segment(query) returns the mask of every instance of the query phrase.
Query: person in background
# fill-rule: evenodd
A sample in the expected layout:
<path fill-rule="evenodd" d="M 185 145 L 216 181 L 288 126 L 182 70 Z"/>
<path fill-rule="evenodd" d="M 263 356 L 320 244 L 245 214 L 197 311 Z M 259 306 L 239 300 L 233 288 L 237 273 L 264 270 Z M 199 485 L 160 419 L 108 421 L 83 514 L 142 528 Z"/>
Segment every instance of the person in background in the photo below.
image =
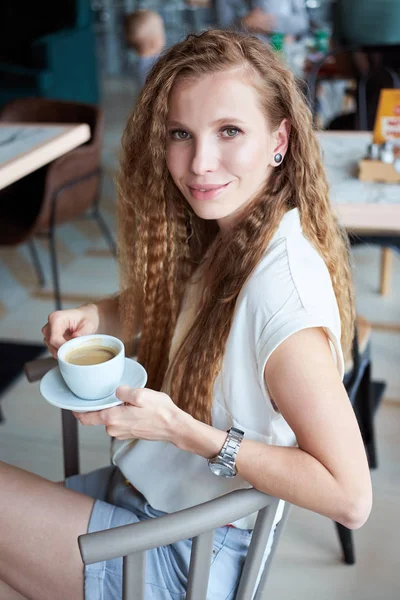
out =
<path fill-rule="evenodd" d="M 85 427 L 104 425 L 112 441 L 112 465 L 67 479 L 64 487 L 0 461 L 0 598 L 10 600 L 122 600 L 122 558 L 83 567 L 76 538 L 81 534 L 143 521 L 215 499 L 235 489 L 255 488 L 282 500 L 316 512 L 352 529 L 362 527 L 371 511 L 372 497 L 370 473 L 362 437 L 342 379 L 354 332 L 354 302 L 347 242 L 332 207 L 312 115 L 294 77 L 273 50 L 251 34 L 229 31 L 208 31 L 188 38 L 164 52 L 149 74 L 123 134 L 119 179 L 119 258 L 122 277 L 120 295 L 77 308 L 52 313 L 42 330 L 45 342 L 53 357 L 67 338 L 102 332 L 121 338 L 127 345 L 127 355 L 133 353 L 132 342 L 138 338 L 137 358 L 149 374 L 145 390 L 122 385 L 115 392 L 123 404 L 102 410 L 74 414 Z M 211 600 L 233 600 L 252 535 L 255 513 L 216 529 L 207 598 Z M 185 540 L 146 552 L 145 600 L 185 599 L 192 540 Z"/>
<path fill-rule="evenodd" d="M 215 25 L 215 19 L 213 19 L 213 13 L 214 13 L 211 0 L 185 0 L 186 10 L 186 22 L 189 27 L 188 31 L 192 33 L 203 31 L 207 29 L 211 24 Z"/>
<path fill-rule="evenodd" d="M 215 7 L 218 26 L 224 29 L 233 28 L 242 28 L 266 37 L 276 33 L 298 37 L 306 34 L 309 27 L 309 18 L 304 0 L 215 0 Z"/>
<path fill-rule="evenodd" d="M 207 8 L 210 6 L 211 2 L 211 0 L 185 0 L 187 1 L 185 3 L 189 6 L 195 8 Z"/>
<path fill-rule="evenodd" d="M 137 71 L 137 76 L 140 87 L 144 85 L 147 75 L 165 47 L 166 43 L 166 37 L 163 19 L 157 12 L 150 10 L 138 10 L 125 16 L 124 24 L 126 41 L 128 46 L 135 51 L 138 56 Z"/>

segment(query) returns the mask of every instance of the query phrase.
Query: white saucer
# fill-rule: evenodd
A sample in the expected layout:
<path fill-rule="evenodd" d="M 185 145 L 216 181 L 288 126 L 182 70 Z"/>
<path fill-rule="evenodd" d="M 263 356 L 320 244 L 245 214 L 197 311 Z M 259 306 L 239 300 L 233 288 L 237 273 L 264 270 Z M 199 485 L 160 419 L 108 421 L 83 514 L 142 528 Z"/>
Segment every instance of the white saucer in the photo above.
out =
<path fill-rule="evenodd" d="M 47 372 L 42 379 L 40 385 L 40 392 L 47 402 L 57 407 L 77 412 L 87 412 L 99 410 L 122 404 L 122 402 L 113 394 L 98 400 L 85 400 L 73 394 L 67 386 L 62 377 L 58 366 Z M 125 358 L 125 363 L 124 370 L 119 385 L 127 385 L 133 388 L 143 388 L 147 381 L 147 373 L 143 366 L 133 359 Z"/>

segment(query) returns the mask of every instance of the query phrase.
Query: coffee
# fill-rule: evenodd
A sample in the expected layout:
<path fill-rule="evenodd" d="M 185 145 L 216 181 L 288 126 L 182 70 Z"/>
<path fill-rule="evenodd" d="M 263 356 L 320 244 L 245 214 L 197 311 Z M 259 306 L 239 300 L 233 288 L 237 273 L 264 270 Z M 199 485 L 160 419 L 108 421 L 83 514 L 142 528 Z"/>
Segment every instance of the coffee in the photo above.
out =
<path fill-rule="evenodd" d="M 71 364 L 84 366 L 104 363 L 114 358 L 118 352 L 109 347 L 86 345 L 77 348 L 69 352 L 65 357 L 65 361 Z"/>

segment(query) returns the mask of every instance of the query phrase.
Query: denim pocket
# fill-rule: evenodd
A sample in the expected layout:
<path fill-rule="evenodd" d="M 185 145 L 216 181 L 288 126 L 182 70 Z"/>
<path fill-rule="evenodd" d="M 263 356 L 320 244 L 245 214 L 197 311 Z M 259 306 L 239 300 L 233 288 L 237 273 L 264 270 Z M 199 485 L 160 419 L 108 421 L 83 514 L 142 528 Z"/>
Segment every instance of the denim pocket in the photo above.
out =
<path fill-rule="evenodd" d="M 211 559 L 211 566 L 217 558 L 221 550 L 223 549 L 228 532 L 229 527 L 221 527 L 215 531 L 214 536 L 213 547 Z"/>
<path fill-rule="evenodd" d="M 226 527 L 217 530 L 214 545 L 215 553 L 211 562 L 210 577 L 208 589 L 207 600 L 230 600 L 234 598 L 235 593 L 240 577 L 246 556 L 250 539 L 250 535 L 243 535 L 244 532 L 235 528 Z"/>

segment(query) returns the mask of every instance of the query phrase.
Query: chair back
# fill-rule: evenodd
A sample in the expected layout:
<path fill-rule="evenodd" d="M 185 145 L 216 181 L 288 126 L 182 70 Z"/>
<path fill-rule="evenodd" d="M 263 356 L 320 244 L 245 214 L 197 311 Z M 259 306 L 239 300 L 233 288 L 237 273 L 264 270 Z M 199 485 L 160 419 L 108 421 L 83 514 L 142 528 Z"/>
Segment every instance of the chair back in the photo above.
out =
<path fill-rule="evenodd" d="M 6 197 L 2 200 L 19 206 L 19 212 L 30 216 L 30 223 L 26 223 L 28 231 L 37 231 L 48 230 L 52 216 L 52 209 L 56 200 L 56 209 L 54 214 L 55 224 L 66 222 L 80 215 L 93 204 L 99 185 L 99 173 L 104 130 L 104 120 L 103 111 L 98 107 L 93 105 L 40 98 L 20 98 L 9 103 L 0 110 L 0 122 L 37 123 L 60 123 L 64 124 L 87 123 L 91 130 L 91 138 L 85 145 L 75 149 L 2 191 Z"/>
<path fill-rule="evenodd" d="M 285 503 L 282 516 L 276 527 L 269 556 L 265 557 L 267 543 L 275 527 L 275 518 L 282 505 L 278 499 L 252 488 L 233 491 L 223 496 L 193 507 L 160 517 L 112 529 L 79 536 L 78 540 L 82 558 L 85 565 L 123 556 L 123 600 L 145 600 L 145 554 L 149 549 L 171 544 L 181 540 L 192 538 L 192 546 L 186 596 L 187 600 L 206 600 L 213 543 L 214 529 L 258 511 L 257 519 L 246 559 L 244 564 L 235 598 L 237 600 L 267 600 L 266 584 L 274 554 L 291 506 Z"/>
<path fill-rule="evenodd" d="M 34 97 L 15 99 L 0 109 L 0 121 L 4 122 L 59 123 L 78 123 L 83 122 L 89 124 L 92 134 L 92 138 L 89 143 L 97 141 L 97 137 L 101 136 L 101 128 L 99 128 L 99 108 L 93 105 Z"/>
<path fill-rule="evenodd" d="M 335 28 L 336 36 L 343 45 L 359 45 L 364 47 L 400 45 L 400 0 L 336 0 L 335 17 Z"/>

